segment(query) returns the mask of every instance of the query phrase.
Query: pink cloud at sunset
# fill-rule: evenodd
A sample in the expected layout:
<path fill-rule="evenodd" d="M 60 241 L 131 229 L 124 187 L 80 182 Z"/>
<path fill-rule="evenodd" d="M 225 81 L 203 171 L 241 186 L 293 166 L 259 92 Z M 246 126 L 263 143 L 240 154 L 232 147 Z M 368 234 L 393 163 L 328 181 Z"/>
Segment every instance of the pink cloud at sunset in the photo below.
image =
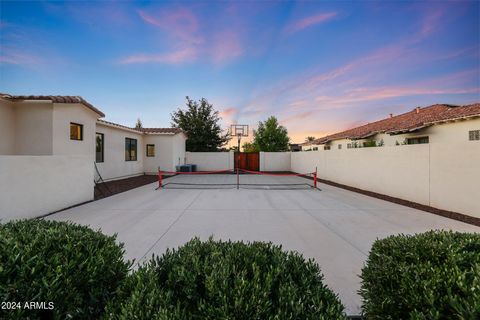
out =
<path fill-rule="evenodd" d="M 332 19 L 337 16 L 337 12 L 328 12 L 326 13 L 321 13 L 311 16 L 306 17 L 299 20 L 294 21 L 285 27 L 285 32 L 288 34 L 292 34 L 302 30 L 328 21 Z"/>

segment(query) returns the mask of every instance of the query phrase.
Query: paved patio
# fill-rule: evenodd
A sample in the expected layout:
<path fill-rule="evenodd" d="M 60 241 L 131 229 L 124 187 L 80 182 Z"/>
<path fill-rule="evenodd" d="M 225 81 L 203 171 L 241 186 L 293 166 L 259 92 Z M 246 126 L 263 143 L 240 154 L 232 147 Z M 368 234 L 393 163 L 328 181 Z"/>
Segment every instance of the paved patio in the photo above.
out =
<path fill-rule="evenodd" d="M 211 190 L 164 189 L 155 191 L 156 184 L 149 184 L 142 187 L 51 215 L 48 219 L 63 221 L 71 221 L 100 229 L 107 234 L 118 233 L 118 240 L 125 243 L 126 257 L 141 262 L 155 254 L 161 254 L 169 247 L 178 247 L 195 236 L 205 239 L 212 235 L 217 239 L 273 241 L 288 250 L 296 250 L 308 258 L 314 258 L 320 266 L 326 282 L 340 297 L 350 315 L 360 315 L 361 300 L 357 293 L 360 286 L 359 274 L 374 239 L 401 233 L 410 234 L 436 229 L 480 232 L 480 228 L 460 222 L 319 183 L 320 191 L 312 189 L 292 190 L 221 189 Z M 231 176 L 217 176 L 217 180 L 231 180 Z M 251 177 L 264 182 L 266 178 Z"/>

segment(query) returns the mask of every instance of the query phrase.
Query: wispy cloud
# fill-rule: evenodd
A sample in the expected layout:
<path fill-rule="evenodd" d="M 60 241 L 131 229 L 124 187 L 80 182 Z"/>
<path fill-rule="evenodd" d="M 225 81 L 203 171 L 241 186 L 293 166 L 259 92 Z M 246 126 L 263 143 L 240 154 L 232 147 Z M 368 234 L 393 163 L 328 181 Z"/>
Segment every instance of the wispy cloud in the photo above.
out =
<path fill-rule="evenodd" d="M 206 29 L 199 22 L 199 18 L 189 7 L 179 7 L 179 8 L 159 10 L 156 14 L 154 10 L 147 12 L 143 10 L 137 11 L 140 18 L 147 24 L 156 27 L 162 34 L 163 38 L 167 39 L 167 52 L 155 54 L 137 54 L 129 56 L 120 60 L 121 64 L 151 63 L 172 64 L 177 64 L 202 59 L 217 65 L 221 65 L 232 60 L 243 56 L 245 52 L 242 39 L 242 31 L 232 26 L 233 17 L 228 26 L 224 28 Z M 227 11 L 226 14 L 232 14 Z"/>
<path fill-rule="evenodd" d="M 174 52 L 162 54 L 154 54 L 150 55 L 144 54 L 133 55 L 125 58 L 120 61 L 121 64 L 128 64 L 151 63 L 176 64 L 194 60 L 197 56 L 197 53 L 195 49 L 191 47 L 186 48 Z"/>
<path fill-rule="evenodd" d="M 331 20 L 337 16 L 337 12 L 327 12 L 325 13 L 319 13 L 315 15 L 310 16 L 294 21 L 286 26 L 284 30 L 286 34 L 292 34 L 305 29 Z"/>
<path fill-rule="evenodd" d="M 43 60 L 37 56 L 20 50 L 7 47 L 2 47 L 0 54 L 0 64 L 7 64 L 25 66 L 37 66 L 43 63 Z"/>

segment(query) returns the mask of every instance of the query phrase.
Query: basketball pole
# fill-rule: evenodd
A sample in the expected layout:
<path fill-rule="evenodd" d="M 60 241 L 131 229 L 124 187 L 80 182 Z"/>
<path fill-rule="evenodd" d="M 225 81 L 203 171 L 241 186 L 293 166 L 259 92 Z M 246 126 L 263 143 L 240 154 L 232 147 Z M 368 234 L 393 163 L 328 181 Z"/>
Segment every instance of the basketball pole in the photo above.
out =
<path fill-rule="evenodd" d="M 237 178 L 237 191 L 239 188 L 239 164 L 240 148 L 241 135 L 239 134 L 237 135 L 238 139 L 238 147 L 236 160 Z"/>

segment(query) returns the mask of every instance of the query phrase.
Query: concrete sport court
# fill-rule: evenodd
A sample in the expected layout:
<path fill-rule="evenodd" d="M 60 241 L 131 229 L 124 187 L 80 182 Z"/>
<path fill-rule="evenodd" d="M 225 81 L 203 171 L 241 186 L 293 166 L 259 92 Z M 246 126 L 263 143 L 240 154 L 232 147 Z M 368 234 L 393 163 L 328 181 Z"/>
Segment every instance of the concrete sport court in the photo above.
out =
<path fill-rule="evenodd" d="M 126 257 L 141 263 L 155 254 L 161 254 L 169 247 L 178 247 L 196 235 L 205 240 L 211 235 L 216 239 L 254 241 L 268 241 L 283 245 L 284 249 L 298 251 L 308 258 L 314 258 L 320 266 L 326 282 L 340 297 L 349 315 L 360 315 L 361 300 L 357 293 L 360 286 L 359 275 L 374 239 L 401 233 L 411 234 L 434 229 L 442 229 L 472 232 L 480 232 L 480 228 L 457 221 L 323 184 L 318 183 L 319 191 L 310 187 L 312 181 L 299 177 L 240 175 L 241 183 L 254 185 L 240 185 L 241 189 L 236 189 L 236 175 L 219 174 L 205 176 L 177 176 L 164 180 L 165 189 L 155 190 L 157 184 L 151 184 L 51 215 L 48 219 L 62 221 L 70 221 L 90 226 L 107 234 L 118 233 L 118 240 L 125 243 Z M 217 186 L 192 186 L 172 183 L 217 183 Z M 276 184 L 295 183 L 284 191 Z M 256 186 L 257 182 L 269 186 Z"/>

